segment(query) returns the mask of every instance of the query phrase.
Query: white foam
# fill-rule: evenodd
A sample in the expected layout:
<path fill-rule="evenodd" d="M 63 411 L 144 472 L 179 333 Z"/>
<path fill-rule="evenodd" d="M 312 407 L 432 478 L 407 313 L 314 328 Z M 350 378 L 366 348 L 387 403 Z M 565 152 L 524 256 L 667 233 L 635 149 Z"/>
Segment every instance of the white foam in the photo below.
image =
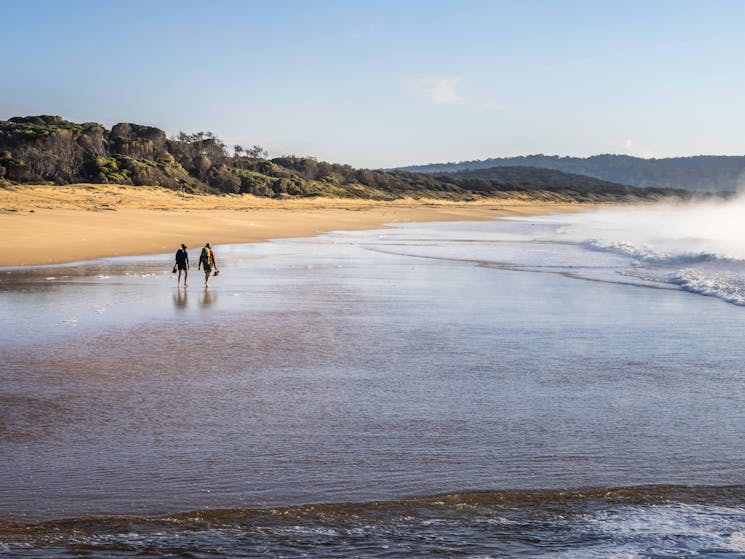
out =
<path fill-rule="evenodd" d="M 708 252 L 702 252 L 679 250 L 677 252 L 654 247 L 648 244 L 635 244 L 631 242 L 593 239 L 583 242 L 582 244 L 589 249 L 611 252 L 626 256 L 643 263 L 667 265 L 682 265 L 716 261 L 731 262 L 731 258 Z"/>
<path fill-rule="evenodd" d="M 670 275 L 671 282 L 680 286 L 688 291 L 704 295 L 717 297 L 731 303 L 738 305 L 745 305 L 745 274 L 737 276 L 726 275 L 710 271 L 687 268 Z"/>
<path fill-rule="evenodd" d="M 745 520 L 745 509 L 740 508 L 681 504 L 634 506 L 585 515 L 581 520 L 580 526 L 571 526 L 581 539 L 599 542 L 592 546 L 567 552 L 563 557 L 595 558 L 604 557 L 625 557 L 632 558 L 653 556 L 666 557 L 694 557 L 714 551 L 736 553 L 745 551 L 745 534 L 742 530 Z M 574 525 L 576 520 L 569 522 Z"/>
<path fill-rule="evenodd" d="M 745 553 L 745 531 L 733 532 L 729 537 L 729 548 L 734 551 L 741 552 Z"/>
<path fill-rule="evenodd" d="M 557 237 L 576 243 L 588 250 L 606 252 L 628 258 L 628 268 L 633 271 L 632 275 L 651 278 L 655 281 L 665 281 L 691 292 L 720 298 L 733 304 L 745 305 L 745 219 L 745 196 L 728 201 L 716 201 L 681 204 L 660 204 L 638 208 L 610 210 L 551 216 L 550 222 L 558 225 L 556 232 Z"/>

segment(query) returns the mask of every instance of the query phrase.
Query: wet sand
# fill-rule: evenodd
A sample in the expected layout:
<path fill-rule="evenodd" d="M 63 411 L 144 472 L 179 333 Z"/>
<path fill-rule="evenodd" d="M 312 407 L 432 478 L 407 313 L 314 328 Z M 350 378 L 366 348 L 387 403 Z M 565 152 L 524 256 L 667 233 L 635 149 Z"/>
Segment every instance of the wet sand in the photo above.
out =
<path fill-rule="evenodd" d="M 162 188 L 103 185 L 76 185 L 67 187 L 44 186 L 13 187 L 0 190 L 0 234 L 14 250 L 0 252 L 0 266 L 13 266 L 60 263 L 110 256 L 123 256 L 174 251 L 183 242 L 193 249 L 208 241 L 215 244 L 263 241 L 272 238 L 306 237 L 332 230 L 354 230 L 376 228 L 388 223 L 481 220 L 520 215 L 536 215 L 594 209 L 596 204 L 565 203 L 514 198 L 478 200 L 470 202 L 406 199 L 391 201 L 374 201 L 354 199 L 295 199 L 273 200 L 246 195 L 204 196 L 182 194 Z"/>

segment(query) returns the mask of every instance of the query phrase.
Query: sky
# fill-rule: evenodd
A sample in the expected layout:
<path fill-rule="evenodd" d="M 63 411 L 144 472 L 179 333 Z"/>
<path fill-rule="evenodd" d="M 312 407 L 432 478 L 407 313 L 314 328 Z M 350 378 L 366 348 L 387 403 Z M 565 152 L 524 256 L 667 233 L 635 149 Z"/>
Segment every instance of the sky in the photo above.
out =
<path fill-rule="evenodd" d="M 230 145 L 262 145 L 273 155 L 296 155 L 372 168 L 542 153 L 581 156 L 603 153 L 620 153 L 644 157 L 664 157 L 703 154 L 745 155 L 745 1 L 647 1 L 317 0 L 284 1 L 96 0 L 0 0 L 0 120 L 19 115 L 55 114 L 77 122 L 97 121 L 108 127 L 122 121 L 158 126 L 170 133 L 210 130 Z"/>

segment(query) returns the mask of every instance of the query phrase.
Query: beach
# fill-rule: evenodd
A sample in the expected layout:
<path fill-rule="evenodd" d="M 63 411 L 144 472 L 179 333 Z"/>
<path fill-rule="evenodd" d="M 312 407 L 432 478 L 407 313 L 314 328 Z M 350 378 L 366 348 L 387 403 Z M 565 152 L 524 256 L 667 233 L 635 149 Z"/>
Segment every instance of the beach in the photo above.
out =
<path fill-rule="evenodd" d="M 274 200 L 246 195 L 191 195 L 154 187 L 133 187 L 113 185 L 80 185 L 76 186 L 25 186 L 0 189 L 0 234 L 14 249 L 0 254 L 0 266 L 54 264 L 102 257 L 174 252 L 182 242 L 195 249 L 207 242 L 214 244 L 256 242 L 273 238 L 305 237 L 328 231 L 369 229 L 396 222 L 426 222 L 494 219 L 500 217 L 583 211 L 594 208 L 597 204 L 538 201 L 519 197 L 465 202 L 408 199 L 388 201 L 312 198 Z"/>
<path fill-rule="evenodd" d="M 3 64 L 0 104 L 0 404 L 0 559 L 351 559 L 745 559 L 745 148 L 739 68 L 745 2 L 246 2 L 4 2 L 3 4 Z"/>

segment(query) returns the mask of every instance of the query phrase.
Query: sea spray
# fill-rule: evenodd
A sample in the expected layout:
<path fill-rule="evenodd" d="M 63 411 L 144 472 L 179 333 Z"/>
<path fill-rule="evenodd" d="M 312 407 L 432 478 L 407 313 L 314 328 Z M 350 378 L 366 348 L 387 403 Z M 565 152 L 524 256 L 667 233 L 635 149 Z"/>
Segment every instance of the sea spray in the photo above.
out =
<path fill-rule="evenodd" d="M 720 298 L 728 302 L 740 305 L 745 303 L 745 194 L 731 199 L 720 199 L 683 203 L 664 203 L 630 208 L 604 209 L 585 213 L 556 215 L 543 218 L 530 218 L 540 223 L 552 224 L 557 228 L 550 232 L 555 238 L 580 244 L 590 251 L 610 252 L 629 258 L 628 266 L 618 269 L 620 274 L 673 284 L 691 292 Z"/>

